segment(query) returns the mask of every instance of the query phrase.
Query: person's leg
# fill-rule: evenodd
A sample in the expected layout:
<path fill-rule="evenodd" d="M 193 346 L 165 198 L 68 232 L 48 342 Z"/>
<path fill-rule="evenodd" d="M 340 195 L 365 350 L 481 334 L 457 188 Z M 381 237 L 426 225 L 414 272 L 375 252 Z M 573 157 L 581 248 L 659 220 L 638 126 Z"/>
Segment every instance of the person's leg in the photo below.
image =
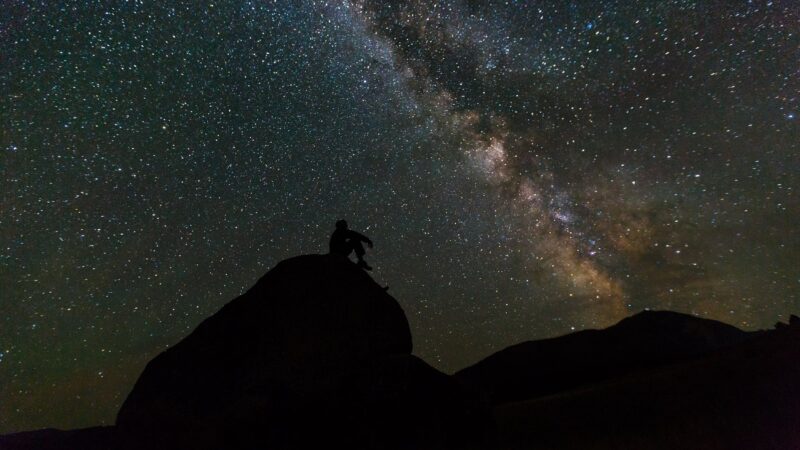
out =
<path fill-rule="evenodd" d="M 359 266 L 366 270 L 371 270 L 372 268 L 364 261 L 363 257 L 365 253 L 365 249 L 360 241 L 352 241 L 352 247 L 357 257 Z"/>
<path fill-rule="evenodd" d="M 358 261 L 362 261 L 365 253 L 365 250 L 362 243 L 359 241 L 352 241 L 352 248 L 354 251 L 358 260 Z"/>

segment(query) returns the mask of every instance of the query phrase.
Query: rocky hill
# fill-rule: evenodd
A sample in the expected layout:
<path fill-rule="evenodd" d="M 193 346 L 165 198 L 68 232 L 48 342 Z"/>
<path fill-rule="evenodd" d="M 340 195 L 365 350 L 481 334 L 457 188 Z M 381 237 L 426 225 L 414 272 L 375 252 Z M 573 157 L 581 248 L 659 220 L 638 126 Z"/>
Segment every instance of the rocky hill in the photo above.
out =
<path fill-rule="evenodd" d="M 713 351 L 742 342 L 752 335 L 735 327 L 719 322 L 668 311 L 644 311 L 604 330 L 585 330 L 555 338 L 521 343 L 502 350 L 455 374 L 458 379 L 483 392 L 493 404 L 499 404 L 549 395 L 648 369 L 652 369 L 700 357 Z"/>
<path fill-rule="evenodd" d="M 800 450 L 800 326 L 787 326 L 779 329 L 760 333 L 745 341 L 693 359 L 624 375 L 598 383 L 553 395 L 499 405 L 495 409 L 499 440 L 493 448 L 555 450 L 572 449 L 615 450 L 671 450 L 676 449 L 711 450 Z"/>
<path fill-rule="evenodd" d="M 65 431 L 47 430 L 0 436 L 0 450 L 220 450 L 342 448 L 355 449 L 587 449 L 603 450 L 714 449 L 800 450 L 800 319 L 794 317 L 770 331 L 746 332 L 722 323 L 671 312 L 642 312 L 604 330 L 587 330 L 556 338 L 522 343 L 501 351 L 449 377 L 413 355 L 408 321 L 397 301 L 347 258 L 330 255 L 306 255 L 280 262 L 245 293 L 200 324 L 190 335 L 151 360 L 120 409 L 116 426 Z"/>
<path fill-rule="evenodd" d="M 200 324 L 189 336 L 151 360 L 119 411 L 116 427 L 66 432 L 47 430 L 0 438 L 0 449 L 92 449 L 109 448 L 138 449 L 293 449 L 302 448 L 459 449 L 484 447 L 492 429 L 490 411 L 456 381 L 413 355 L 408 322 L 399 304 L 361 269 L 344 257 L 332 255 L 306 255 L 283 261 L 261 278 L 252 288 Z"/>

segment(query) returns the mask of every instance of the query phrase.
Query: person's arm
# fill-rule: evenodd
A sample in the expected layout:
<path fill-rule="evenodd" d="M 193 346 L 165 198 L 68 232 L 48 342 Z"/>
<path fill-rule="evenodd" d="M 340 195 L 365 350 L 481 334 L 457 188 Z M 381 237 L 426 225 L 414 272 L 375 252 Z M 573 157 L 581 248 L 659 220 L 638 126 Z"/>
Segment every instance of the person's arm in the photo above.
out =
<path fill-rule="evenodd" d="M 373 243 L 369 238 L 362 234 L 351 230 L 350 232 L 351 234 L 351 238 L 364 242 L 371 248 L 373 247 Z"/>

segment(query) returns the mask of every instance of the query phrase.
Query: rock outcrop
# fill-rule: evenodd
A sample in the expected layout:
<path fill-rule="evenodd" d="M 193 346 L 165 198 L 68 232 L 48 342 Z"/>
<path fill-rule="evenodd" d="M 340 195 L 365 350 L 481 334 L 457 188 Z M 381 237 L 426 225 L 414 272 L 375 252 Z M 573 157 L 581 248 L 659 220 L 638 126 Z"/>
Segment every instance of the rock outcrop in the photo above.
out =
<path fill-rule="evenodd" d="M 199 325 L 193 333 L 149 362 L 118 414 L 117 429 L 131 441 L 150 439 L 141 445 L 165 445 L 170 448 L 307 448 L 319 446 L 343 448 L 460 448 L 480 440 L 489 415 L 456 381 L 411 355 L 412 345 L 408 322 L 399 304 L 361 269 L 343 257 L 331 255 L 305 255 L 281 262 L 246 292 Z"/>
<path fill-rule="evenodd" d="M 450 377 L 411 354 L 412 344 L 408 323 L 400 305 L 364 272 L 346 258 L 328 255 L 309 255 L 286 260 L 267 273 L 255 286 L 202 323 L 194 332 L 150 362 L 120 410 L 116 426 L 67 431 L 49 430 L 0 436 L 1 450 L 225 450 L 346 448 L 351 449 L 673 449 L 795 449 L 800 438 L 800 320 L 795 316 L 776 330 L 746 332 L 722 323 L 671 312 L 643 312 L 604 330 L 587 330 L 556 338 L 523 343 L 504 350 Z"/>

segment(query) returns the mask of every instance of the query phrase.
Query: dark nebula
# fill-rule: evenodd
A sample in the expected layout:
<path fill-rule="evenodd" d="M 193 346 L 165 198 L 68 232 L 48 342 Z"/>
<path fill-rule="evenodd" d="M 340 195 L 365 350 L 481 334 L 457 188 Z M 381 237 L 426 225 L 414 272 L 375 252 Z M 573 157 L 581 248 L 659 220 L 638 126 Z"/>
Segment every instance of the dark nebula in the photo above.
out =
<path fill-rule="evenodd" d="M 724 321 L 745 329 L 764 328 L 800 309 L 800 238 L 796 226 L 800 217 L 800 5 L 794 1 L 515 1 L 389 2 L 235 1 L 205 4 L 181 1 L 43 2 L 8 0 L 0 8 L 0 416 L 0 433 L 48 427 L 72 428 L 109 423 L 147 361 L 250 286 L 277 261 L 299 254 L 325 252 L 336 219 L 344 218 L 376 243 L 367 256 L 377 282 L 388 285 L 410 318 L 416 354 L 444 371 L 454 371 L 510 344 L 610 324 L 643 309 L 669 309 Z"/>

